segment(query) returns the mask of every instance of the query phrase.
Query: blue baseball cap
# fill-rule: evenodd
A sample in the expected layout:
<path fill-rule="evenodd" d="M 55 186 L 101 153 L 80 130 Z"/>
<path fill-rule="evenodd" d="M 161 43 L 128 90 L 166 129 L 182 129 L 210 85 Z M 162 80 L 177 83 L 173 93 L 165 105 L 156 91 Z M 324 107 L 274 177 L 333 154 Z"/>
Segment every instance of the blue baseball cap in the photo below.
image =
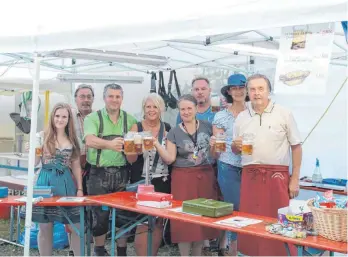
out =
<path fill-rule="evenodd" d="M 226 97 L 227 95 L 228 97 L 228 91 L 230 87 L 236 87 L 245 86 L 247 78 L 242 74 L 234 74 L 229 76 L 227 81 L 227 85 L 223 86 L 221 89 L 221 94 Z"/>

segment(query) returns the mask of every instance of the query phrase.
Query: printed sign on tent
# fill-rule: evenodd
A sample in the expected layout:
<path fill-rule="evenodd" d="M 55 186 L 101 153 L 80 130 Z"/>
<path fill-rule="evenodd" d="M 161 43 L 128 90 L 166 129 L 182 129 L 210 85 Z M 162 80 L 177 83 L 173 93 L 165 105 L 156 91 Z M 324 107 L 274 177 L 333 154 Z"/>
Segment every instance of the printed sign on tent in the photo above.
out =
<path fill-rule="evenodd" d="M 292 94 L 299 94 L 322 95 L 326 93 L 326 86 L 333 42 L 334 38 L 334 23 L 323 23 L 325 24 L 302 25 L 298 26 L 286 27 L 282 29 L 279 49 L 280 53 L 277 63 L 274 90 L 275 93 Z"/>

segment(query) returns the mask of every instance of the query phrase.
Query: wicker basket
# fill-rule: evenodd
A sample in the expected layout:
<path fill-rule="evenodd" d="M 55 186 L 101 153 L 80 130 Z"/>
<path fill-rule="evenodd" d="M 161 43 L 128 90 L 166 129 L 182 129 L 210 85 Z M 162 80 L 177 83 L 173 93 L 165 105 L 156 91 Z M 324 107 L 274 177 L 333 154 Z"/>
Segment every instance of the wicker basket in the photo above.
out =
<path fill-rule="evenodd" d="M 313 206 L 314 199 L 308 202 L 308 205 L 312 212 L 314 221 L 314 228 L 319 234 L 321 236 L 331 240 L 338 241 L 347 242 L 347 215 L 348 209 L 335 209 L 317 208 Z"/>

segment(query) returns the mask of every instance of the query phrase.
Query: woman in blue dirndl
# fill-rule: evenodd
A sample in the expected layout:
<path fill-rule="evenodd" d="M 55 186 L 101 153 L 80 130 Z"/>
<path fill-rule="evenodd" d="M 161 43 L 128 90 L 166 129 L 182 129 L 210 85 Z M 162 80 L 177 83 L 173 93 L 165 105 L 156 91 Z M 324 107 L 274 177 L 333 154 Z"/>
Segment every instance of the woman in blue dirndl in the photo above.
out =
<path fill-rule="evenodd" d="M 54 106 L 47 129 L 44 133 L 40 133 L 43 138 L 42 157 L 36 157 L 36 166 L 41 160 L 42 164 L 42 168 L 39 174 L 36 182 L 36 186 L 52 186 L 52 191 L 54 196 L 83 196 L 82 185 L 82 179 L 79 156 L 80 152 L 78 141 L 76 135 L 70 106 L 63 103 L 59 103 Z M 48 256 L 52 255 L 53 234 L 53 222 L 59 222 L 64 224 L 68 224 L 69 228 L 72 233 L 71 243 L 75 256 L 80 256 L 80 241 L 79 237 L 71 227 L 67 217 L 79 228 L 80 211 L 78 207 L 45 207 L 33 206 L 32 221 L 39 223 L 38 245 L 41 256 Z"/>

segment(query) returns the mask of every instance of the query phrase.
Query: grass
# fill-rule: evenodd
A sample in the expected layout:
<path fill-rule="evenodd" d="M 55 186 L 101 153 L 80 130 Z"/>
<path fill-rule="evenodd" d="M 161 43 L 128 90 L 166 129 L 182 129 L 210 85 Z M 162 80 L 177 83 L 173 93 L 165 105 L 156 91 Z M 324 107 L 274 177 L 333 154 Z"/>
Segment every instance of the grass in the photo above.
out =
<path fill-rule="evenodd" d="M 0 256 L 23 256 L 24 252 L 24 248 L 10 244 L 6 243 L 0 241 L 0 247 L 1 249 Z M 10 221 L 8 220 L 0 219 L 0 238 L 4 239 L 9 240 L 10 230 Z M 177 247 L 169 246 L 165 246 L 159 249 L 158 256 L 178 256 L 180 255 Z M 53 253 L 54 256 L 68 256 L 68 249 L 63 249 L 61 250 L 54 250 Z M 135 250 L 133 244 L 129 242 L 127 252 L 128 256 L 136 256 Z M 37 249 L 30 249 L 30 256 L 39 256 L 39 253 Z M 106 244 L 106 248 L 110 253 L 110 240 L 108 240 Z M 21 223 L 21 232 L 25 231 L 24 230 L 24 221 L 22 218 Z M 16 231 L 16 224 L 15 226 L 13 236 L 15 240 L 17 236 Z"/>

